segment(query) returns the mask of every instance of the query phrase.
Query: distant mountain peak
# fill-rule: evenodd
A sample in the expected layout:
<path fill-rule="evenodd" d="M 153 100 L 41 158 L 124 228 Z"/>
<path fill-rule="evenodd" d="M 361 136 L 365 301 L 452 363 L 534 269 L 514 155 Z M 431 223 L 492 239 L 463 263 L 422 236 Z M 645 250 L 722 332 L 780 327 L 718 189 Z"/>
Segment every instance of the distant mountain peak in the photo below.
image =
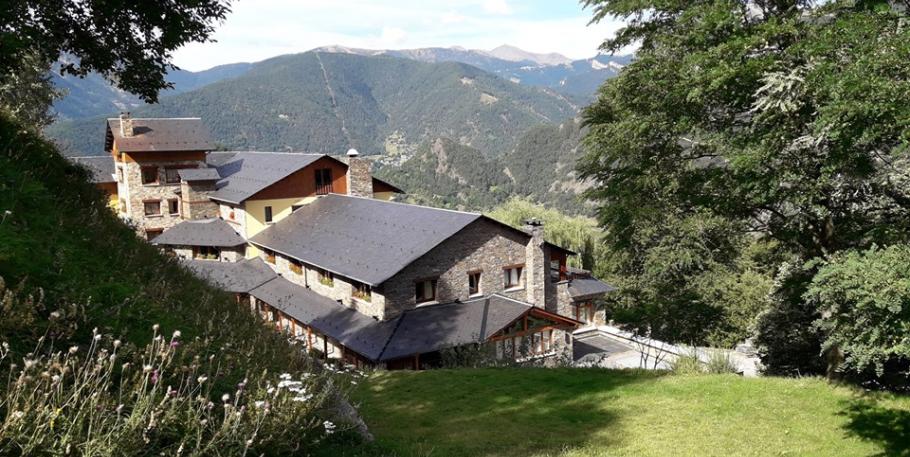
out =
<path fill-rule="evenodd" d="M 504 44 L 493 49 L 487 52 L 488 55 L 504 60 L 517 62 L 520 61 L 532 61 L 541 65 L 559 65 L 572 63 L 572 59 L 558 53 L 534 53 L 523 50 L 514 46 Z"/>

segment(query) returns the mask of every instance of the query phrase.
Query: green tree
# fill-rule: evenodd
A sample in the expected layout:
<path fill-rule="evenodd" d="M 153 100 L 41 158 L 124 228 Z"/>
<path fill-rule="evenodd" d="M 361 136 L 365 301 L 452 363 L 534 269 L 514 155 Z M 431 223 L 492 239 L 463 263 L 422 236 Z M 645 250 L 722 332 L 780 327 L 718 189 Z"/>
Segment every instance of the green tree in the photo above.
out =
<path fill-rule="evenodd" d="M 647 256 L 651 249 L 637 251 L 636 232 L 670 225 L 690 217 L 720 218 L 735 232 L 774 241 L 784 257 L 799 264 L 840 250 L 866 247 L 874 242 L 889 244 L 907 239 L 910 201 L 906 155 L 910 140 L 910 30 L 906 8 L 893 7 L 884 1 L 833 1 L 820 3 L 800 0 L 755 1 L 711 0 L 587 0 L 583 3 L 594 10 L 594 22 L 613 15 L 625 20 L 628 25 L 602 47 L 610 52 L 640 42 L 635 61 L 602 87 L 598 100 L 586 111 L 588 151 L 579 166 L 582 175 L 598 183 L 587 195 L 601 203 L 598 215 L 612 249 L 634 258 Z M 804 290 L 814 271 L 778 282 L 774 298 L 785 310 L 774 315 L 794 317 L 797 323 L 813 321 L 815 310 L 805 304 L 801 294 L 786 289 Z M 806 348 L 795 365 L 813 368 L 821 348 Z M 718 258 L 719 263 L 729 266 L 738 256 Z M 809 327 L 789 329 L 796 333 L 814 332 Z M 805 342 L 815 337 L 803 333 Z"/>
<path fill-rule="evenodd" d="M 0 106 L 12 116 L 20 121 L 23 126 L 30 126 L 39 130 L 53 122 L 53 116 L 48 109 L 55 100 L 62 95 L 54 86 L 49 76 L 50 64 L 32 53 L 24 57 L 17 70 L 0 79 Z"/>
<path fill-rule="evenodd" d="M 63 64 L 60 71 L 80 77 L 91 72 L 100 73 L 124 90 L 135 94 L 149 102 L 155 102 L 160 90 L 170 87 L 165 78 L 166 71 L 175 67 L 171 64 L 172 52 L 186 43 L 209 41 L 215 25 L 224 19 L 229 10 L 229 0 L 178 0 L 166 2 L 141 1 L 8 0 L 0 8 L 0 74 L 0 78 L 6 79 L 20 71 L 30 58 L 44 59 L 43 64 L 49 64 L 64 54 L 73 55 L 77 60 Z"/>
<path fill-rule="evenodd" d="M 827 336 L 826 345 L 836 347 L 845 353 L 844 368 L 859 373 L 872 370 L 879 377 L 883 376 L 887 365 L 900 366 L 906 376 L 910 352 L 910 270 L 910 245 L 896 245 L 886 248 L 873 248 L 860 252 L 852 251 L 839 254 L 825 261 L 804 296 L 821 311 L 821 317 L 817 322 Z"/>

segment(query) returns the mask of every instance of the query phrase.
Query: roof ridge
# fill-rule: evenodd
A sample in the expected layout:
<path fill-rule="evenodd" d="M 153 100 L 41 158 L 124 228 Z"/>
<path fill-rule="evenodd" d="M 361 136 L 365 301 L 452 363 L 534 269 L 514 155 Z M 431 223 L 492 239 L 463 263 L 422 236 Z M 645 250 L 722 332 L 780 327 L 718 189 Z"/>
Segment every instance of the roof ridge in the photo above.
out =
<path fill-rule="evenodd" d="M 260 151 L 238 150 L 233 150 L 229 151 L 208 151 L 211 153 L 229 153 L 236 154 L 240 153 L 251 154 L 272 154 L 295 155 L 305 155 L 324 156 L 328 156 L 328 154 L 324 153 L 305 152 L 281 151 Z"/>
<path fill-rule="evenodd" d="M 345 197 L 355 199 L 368 200 L 385 204 L 400 205 L 443 211 L 466 215 L 479 216 L 484 216 L 482 213 L 463 211 L 435 207 L 411 203 L 382 200 L 371 197 L 355 196 L 354 195 L 335 193 L 333 192 L 326 195 Z"/>

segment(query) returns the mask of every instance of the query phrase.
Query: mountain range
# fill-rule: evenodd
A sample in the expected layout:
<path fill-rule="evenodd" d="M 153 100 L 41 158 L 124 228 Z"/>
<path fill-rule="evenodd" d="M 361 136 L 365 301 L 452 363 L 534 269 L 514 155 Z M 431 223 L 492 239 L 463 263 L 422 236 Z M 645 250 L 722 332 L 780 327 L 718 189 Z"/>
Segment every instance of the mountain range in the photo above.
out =
<path fill-rule="evenodd" d="M 565 58 L 500 49 L 489 52 L 447 48 L 394 51 L 373 51 L 328 47 L 304 53 L 280 56 L 251 64 L 234 64 L 197 73 L 175 72 L 168 76 L 176 87 L 155 105 L 144 105 L 131 98 L 116 98 L 106 102 L 84 102 L 95 94 L 119 95 L 95 75 L 79 81 L 69 96 L 81 95 L 83 102 L 61 106 L 80 106 L 80 113 L 107 106 L 102 115 L 78 116 L 60 120 L 46 130 L 70 155 L 98 155 L 103 149 L 104 118 L 126 108 L 136 117 L 202 117 L 217 144 L 224 149 L 322 152 L 339 154 L 351 147 L 374 158 L 378 174 L 408 189 L 416 199 L 450 207 L 486 209 L 516 194 L 575 213 L 588 211 L 574 196 L 584 187 L 573 178 L 582 131 L 576 118 L 582 105 L 579 98 L 542 84 L 519 83 L 511 74 L 519 71 L 527 81 L 535 68 L 571 72 L 575 63 L 548 65 L 537 62 Z M 602 67 L 590 84 L 595 87 L 624 64 L 596 58 L 581 66 Z"/>

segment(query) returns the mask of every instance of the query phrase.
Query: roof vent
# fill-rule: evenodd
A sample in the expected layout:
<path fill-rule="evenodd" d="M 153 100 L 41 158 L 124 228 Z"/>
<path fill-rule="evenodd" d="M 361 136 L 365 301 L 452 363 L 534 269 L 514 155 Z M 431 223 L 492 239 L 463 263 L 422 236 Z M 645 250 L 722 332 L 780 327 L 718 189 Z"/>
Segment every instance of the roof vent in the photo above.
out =
<path fill-rule="evenodd" d="M 359 156 L 359 152 L 356 149 L 352 148 L 348 150 L 346 155 L 349 157 L 357 157 Z"/>

